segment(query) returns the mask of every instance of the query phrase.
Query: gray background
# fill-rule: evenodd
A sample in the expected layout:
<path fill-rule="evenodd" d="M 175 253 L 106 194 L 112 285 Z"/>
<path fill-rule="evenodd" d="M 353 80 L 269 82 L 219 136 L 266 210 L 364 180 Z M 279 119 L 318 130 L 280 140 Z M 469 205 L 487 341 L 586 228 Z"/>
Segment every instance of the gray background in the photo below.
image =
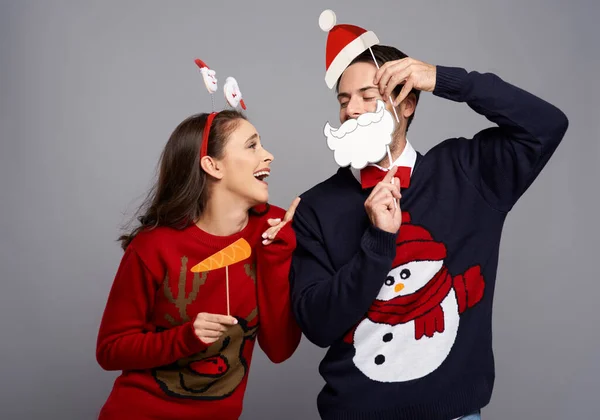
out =
<path fill-rule="evenodd" d="M 416 58 L 433 63 L 493 72 L 563 108 L 571 122 L 566 138 L 543 173 L 509 215 L 502 242 L 494 318 L 494 344 L 497 361 L 497 383 L 491 404 L 483 410 L 484 420 L 598 418 L 600 318 L 595 308 L 600 297 L 600 279 L 597 272 L 599 227 L 597 216 L 600 145 L 599 71 L 600 5 L 594 0 L 478 0 L 409 2 L 385 1 L 350 5 L 347 1 L 314 2 L 124 1 L 0 1 L 0 230 L 1 272 L 0 419 L 93 419 L 109 393 L 115 374 L 102 371 L 95 361 L 95 337 L 108 292 L 122 253 L 114 240 L 151 183 L 159 154 L 170 132 L 186 115 L 211 109 L 211 102 L 192 59 L 200 57 L 216 70 L 221 83 L 216 105 L 224 106 L 221 87 L 226 75 L 236 76 L 249 108 L 248 114 L 276 159 L 270 181 L 272 202 L 286 207 L 293 197 L 331 174 L 336 168 L 321 132 L 327 119 L 337 124 L 337 102 L 324 83 L 325 36 L 316 21 L 324 7 L 336 10 L 339 22 L 352 23 L 374 30 L 383 43 L 396 45 Z M 295 357 L 281 365 L 273 365 L 257 350 L 246 396 L 243 419 L 316 419 L 315 398 L 322 384 L 316 367 L 324 352 L 304 339 Z M 469 136 L 490 124 L 463 105 L 423 94 L 408 138 L 421 153 L 449 136 Z"/>

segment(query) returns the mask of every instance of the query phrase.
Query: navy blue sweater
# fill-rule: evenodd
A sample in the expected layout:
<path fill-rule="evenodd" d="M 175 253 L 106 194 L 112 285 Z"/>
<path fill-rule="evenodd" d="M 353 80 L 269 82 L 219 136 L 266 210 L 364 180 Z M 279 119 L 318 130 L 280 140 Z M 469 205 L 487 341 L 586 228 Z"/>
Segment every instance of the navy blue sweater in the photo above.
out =
<path fill-rule="evenodd" d="M 374 227 L 368 218 L 363 205 L 372 189 L 363 190 L 348 168 L 340 168 L 336 174 L 304 193 L 292 223 L 298 237 L 290 276 L 294 313 L 306 337 L 320 347 L 330 347 L 319 369 L 326 383 L 318 398 L 320 416 L 326 420 L 427 419 L 449 420 L 479 409 L 489 403 L 495 378 L 492 344 L 492 305 L 502 228 L 507 213 L 539 174 L 559 144 L 569 126 L 566 116 L 554 106 L 490 74 L 468 72 L 463 69 L 438 66 L 434 95 L 467 105 L 496 125 L 476 134 L 472 139 L 454 138 L 443 141 L 424 155 L 418 153 L 409 186 L 402 191 L 403 222 L 398 234 L 391 234 Z"/>

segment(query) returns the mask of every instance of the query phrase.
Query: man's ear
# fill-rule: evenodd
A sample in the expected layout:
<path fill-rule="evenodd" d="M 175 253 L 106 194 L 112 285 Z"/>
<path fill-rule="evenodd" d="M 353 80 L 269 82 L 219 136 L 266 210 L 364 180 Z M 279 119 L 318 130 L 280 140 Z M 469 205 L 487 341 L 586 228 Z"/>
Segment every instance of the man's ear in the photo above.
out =
<path fill-rule="evenodd" d="M 222 168 L 219 162 L 213 158 L 209 156 L 203 156 L 200 161 L 201 168 L 210 176 L 216 179 L 222 179 L 223 175 Z"/>
<path fill-rule="evenodd" d="M 414 93 L 409 93 L 408 95 L 402 102 L 399 106 L 399 111 L 402 115 L 403 117 L 407 119 L 411 116 L 412 116 L 415 111 L 417 102 L 416 97 Z"/>

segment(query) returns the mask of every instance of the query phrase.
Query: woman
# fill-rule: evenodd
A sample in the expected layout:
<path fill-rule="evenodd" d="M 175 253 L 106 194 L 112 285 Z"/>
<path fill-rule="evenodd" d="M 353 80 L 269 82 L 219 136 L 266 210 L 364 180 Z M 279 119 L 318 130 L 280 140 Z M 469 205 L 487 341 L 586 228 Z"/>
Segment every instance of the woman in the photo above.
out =
<path fill-rule="evenodd" d="M 295 245 L 295 236 L 289 224 L 299 200 L 295 200 L 288 212 L 268 204 L 268 185 L 264 180 L 269 174 L 273 156 L 262 147 L 256 130 L 240 112 L 227 110 L 218 113 L 195 115 L 185 120 L 174 130 L 162 153 L 158 180 L 143 209 L 139 227 L 120 238 L 124 254 L 112 286 L 100 327 L 97 345 L 97 361 L 105 370 L 122 370 L 100 414 L 100 419 L 212 419 L 233 420 L 240 416 L 255 339 L 272 362 L 279 363 L 291 357 L 302 337 L 290 311 L 288 277 L 291 255 Z"/>

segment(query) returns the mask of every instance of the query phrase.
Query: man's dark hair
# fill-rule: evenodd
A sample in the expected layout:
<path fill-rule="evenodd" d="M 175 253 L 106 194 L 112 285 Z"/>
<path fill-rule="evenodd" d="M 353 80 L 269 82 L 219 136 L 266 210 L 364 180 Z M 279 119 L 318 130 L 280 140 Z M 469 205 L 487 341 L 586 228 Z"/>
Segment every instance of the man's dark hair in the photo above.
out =
<path fill-rule="evenodd" d="M 408 57 L 406 54 L 394 47 L 382 45 L 376 45 L 371 48 L 379 66 L 380 66 L 389 61 L 394 61 Z M 361 62 L 373 63 L 373 57 L 368 49 L 367 49 L 353 60 L 350 65 Z M 415 108 L 419 99 L 420 91 L 413 88 L 409 94 L 414 94 L 416 99 Z M 396 87 L 393 92 L 393 97 L 398 97 L 403 85 L 401 84 Z M 407 124 L 407 131 L 414 117 L 414 112 L 408 119 Z M 336 92 L 339 92 L 339 85 L 341 78 L 337 80 L 336 88 Z"/>

